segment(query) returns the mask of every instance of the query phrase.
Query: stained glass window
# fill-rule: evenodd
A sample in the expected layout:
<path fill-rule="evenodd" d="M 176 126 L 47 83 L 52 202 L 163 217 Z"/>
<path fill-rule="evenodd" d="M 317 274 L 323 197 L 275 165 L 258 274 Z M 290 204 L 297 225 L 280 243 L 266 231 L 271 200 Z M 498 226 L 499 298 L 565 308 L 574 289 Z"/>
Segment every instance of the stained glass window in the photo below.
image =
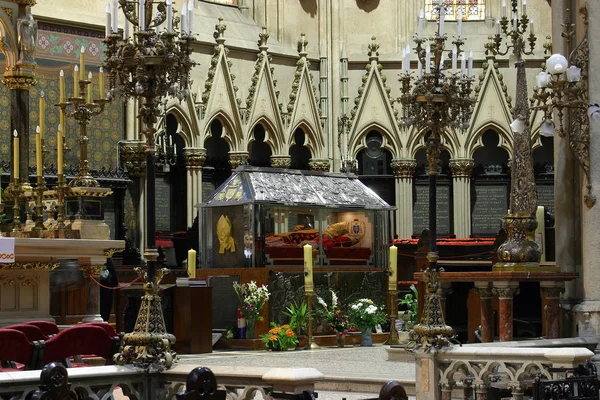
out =
<path fill-rule="evenodd" d="M 444 4 L 446 8 L 445 17 L 446 20 L 456 20 L 458 16 L 459 10 L 462 11 L 462 16 L 463 20 L 483 20 L 485 17 L 485 4 L 486 0 L 443 0 Z M 438 17 L 438 8 L 436 7 L 439 3 L 439 0 L 425 0 L 425 18 L 431 20 L 436 20 Z"/>

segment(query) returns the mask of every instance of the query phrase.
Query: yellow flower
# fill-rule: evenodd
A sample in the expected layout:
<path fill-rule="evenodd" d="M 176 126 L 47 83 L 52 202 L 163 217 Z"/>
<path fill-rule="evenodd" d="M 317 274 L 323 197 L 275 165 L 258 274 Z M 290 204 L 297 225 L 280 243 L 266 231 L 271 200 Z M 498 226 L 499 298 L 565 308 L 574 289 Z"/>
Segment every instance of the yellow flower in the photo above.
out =
<path fill-rule="evenodd" d="M 287 337 L 292 337 L 294 336 L 294 332 L 290 329 L 287 329 L 286 334 Z"/>

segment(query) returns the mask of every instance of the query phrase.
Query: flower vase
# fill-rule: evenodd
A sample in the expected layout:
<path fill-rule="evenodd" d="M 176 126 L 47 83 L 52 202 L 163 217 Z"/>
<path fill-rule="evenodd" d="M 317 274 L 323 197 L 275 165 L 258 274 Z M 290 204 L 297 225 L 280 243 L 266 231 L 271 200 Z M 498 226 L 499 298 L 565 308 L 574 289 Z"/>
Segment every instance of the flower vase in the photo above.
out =
<path fill-rule="evenodd" d="M 336 332 L 336 339 L 337 347 L 343 348 L 345 345 L 345 335 L 341 333 Z"/>
<path fill-rule="evenodd" d="M 371 346 L 373 345 L 372 338 L 372 333 L 370 328 L 367 328 L 362 330 L 361 337 L 360 346 Z"/>
<path fill-rule="evenodd" d="M 245 339 L 256 339 L 255 326 L 256 319 L 247 318 L 246 321 Z"/>

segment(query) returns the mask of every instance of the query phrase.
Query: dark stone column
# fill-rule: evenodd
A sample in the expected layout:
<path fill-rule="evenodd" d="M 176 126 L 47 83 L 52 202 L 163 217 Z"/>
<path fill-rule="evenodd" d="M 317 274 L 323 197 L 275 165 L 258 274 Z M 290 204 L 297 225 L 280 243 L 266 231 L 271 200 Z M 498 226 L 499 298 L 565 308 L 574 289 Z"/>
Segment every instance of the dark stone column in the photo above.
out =
<path fill-rule="evenodd" d="M 489 283 L 485 282 L 486 287 L 476 287 L 477 292 L 480 298 L 480 310 L 481 328 L 481 332 L 482 342 L 484 343 L 493 342 L 493 316 L 492 307 L 493 293 L 492 289 L 489 285 Z"/>
<path fill-rule="evenodd" d="M 11 106 L 10 110 L 11 134 L 16 130 L 19 136 L 19 171 L 20 181 L 27 186 L 29 183 L 29 89 L 11 89 Z M 16 150 L 13 148 L 13 152 Z"/>
<path fill-rule="evenodd" d="M 545 316 L 546 336 L 549 339 L 560 338 L 560 321 L 559 317 L 560 311 L 560 294 L 565 290 L 563 286 L 554 286 L 555 282 L 540 282 L 541 289 L 545 296 L 545 312 L 541 313 Z M 560 284 L 564 284 L 561 281 Z"/>

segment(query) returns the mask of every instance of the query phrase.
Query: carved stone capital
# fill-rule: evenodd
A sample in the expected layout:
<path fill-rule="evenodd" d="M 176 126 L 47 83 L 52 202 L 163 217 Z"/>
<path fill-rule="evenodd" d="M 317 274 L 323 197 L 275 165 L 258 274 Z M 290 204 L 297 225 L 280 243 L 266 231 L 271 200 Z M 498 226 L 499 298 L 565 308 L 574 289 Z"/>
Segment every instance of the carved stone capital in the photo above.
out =
<path fill-rule="evenodd" d="M 238 167 L 244 165 L 248 165 L 249 156 L 249 152 L 230 152 L 229 155 L 229 162 L 232 170 L 234 170 Z"/>
<path fill-rule="evenodd" d="M 11 2 L 22 5 L 27 5 L 32 7 L 37 4 L 37 1 L 35 0 L 8 0 Z"/>
<path fill-rule="evenodd" d="M 124 141 L 119 143 L 119 148 L 121 167 L 126 170 L 127 174 L 131 179 L 144 177 L 146 172 L 146 155 L 145 153 L 146 145 L 145 141 Z"/>
<path fill-rule="evenodd" d="M 327 159 L 311 159 L 309 162 L 310 169 L 314 171 L 330 172 L 330 161 Z"/>
<path fill-rule="evenodd" d="M 453 178 L 470 178 L 474 167 L 474 160 L 470 159 L 453 159 L 449 161 L 449 166 L 451 170 Z"/>
<path fill-rule="evenodd" d="M 106 267 L 104 265 L 94 266 L 90 266 L 80 266 L 80 270 L 84 272 L 86 274 L 95 277 L 99 277 L 101 273 Z"/>
<path fill-rule="evenodd" d="M 273 155 L 275 156 L 271 156 L 271 160 L 270 160 L 272 168 L 282 168 L 286 169 L 291 167 L 291 156 L 281 155 Z"/>
<path fill-rule="evenodd" d="M 207 158 L 206 149 L 196 148 L 184 148 L 183 152 L 184 156 L 185 165 L 189 168 L 201 168 L 204 164 Z"/>
<path fill-rule="evenodd" d="M 350 160 L 343 160 L 342 163 L 341 168 L 341 172 L 349 173 L 353 173 L 357 174 L 358 172 L 358 160 L 354 159 Z"/>
<path fill-rule="evenodd" d="M 392 159 L 391 163 L 391 167 L 393 172 L 394 177 L 405 180 L 409 180 L 413 178 L 415 172 L 416 166 L 416 161 L 409 159 Z"/>
<path fill-rule="evenodd" d="M 563 287 L 542 287 L 541 289 L 545 294 L 547 299 L 553 298 L 555 299 L 560 298 L 560 295 L 565 292 L 565 288 Z"/>
<path fill-rule="evenodd" d="M 475 288 L 476 291 L 479 295 L 480 299 L 489 299 L 493 298 L 494 292 L 492 288 L 488 287 L 489 288 Z"/>
<path fill-rule="evenodd" d="M 10 90 L 29 90 L 33 86 L 37 85 L 37 81 L 33 75 L 22 75 L 18 76 L 14 75 L 4 75 L 2 79 L 2 83 L 6 85 Z"/>
<path fill-rule="evenodd" d="M 518 292 L 518 288 L 493 288 L 493 292 L 498 295 L 500 299 L 508 299 L 512 300 L 514 298 L 514 294 Z"/>

